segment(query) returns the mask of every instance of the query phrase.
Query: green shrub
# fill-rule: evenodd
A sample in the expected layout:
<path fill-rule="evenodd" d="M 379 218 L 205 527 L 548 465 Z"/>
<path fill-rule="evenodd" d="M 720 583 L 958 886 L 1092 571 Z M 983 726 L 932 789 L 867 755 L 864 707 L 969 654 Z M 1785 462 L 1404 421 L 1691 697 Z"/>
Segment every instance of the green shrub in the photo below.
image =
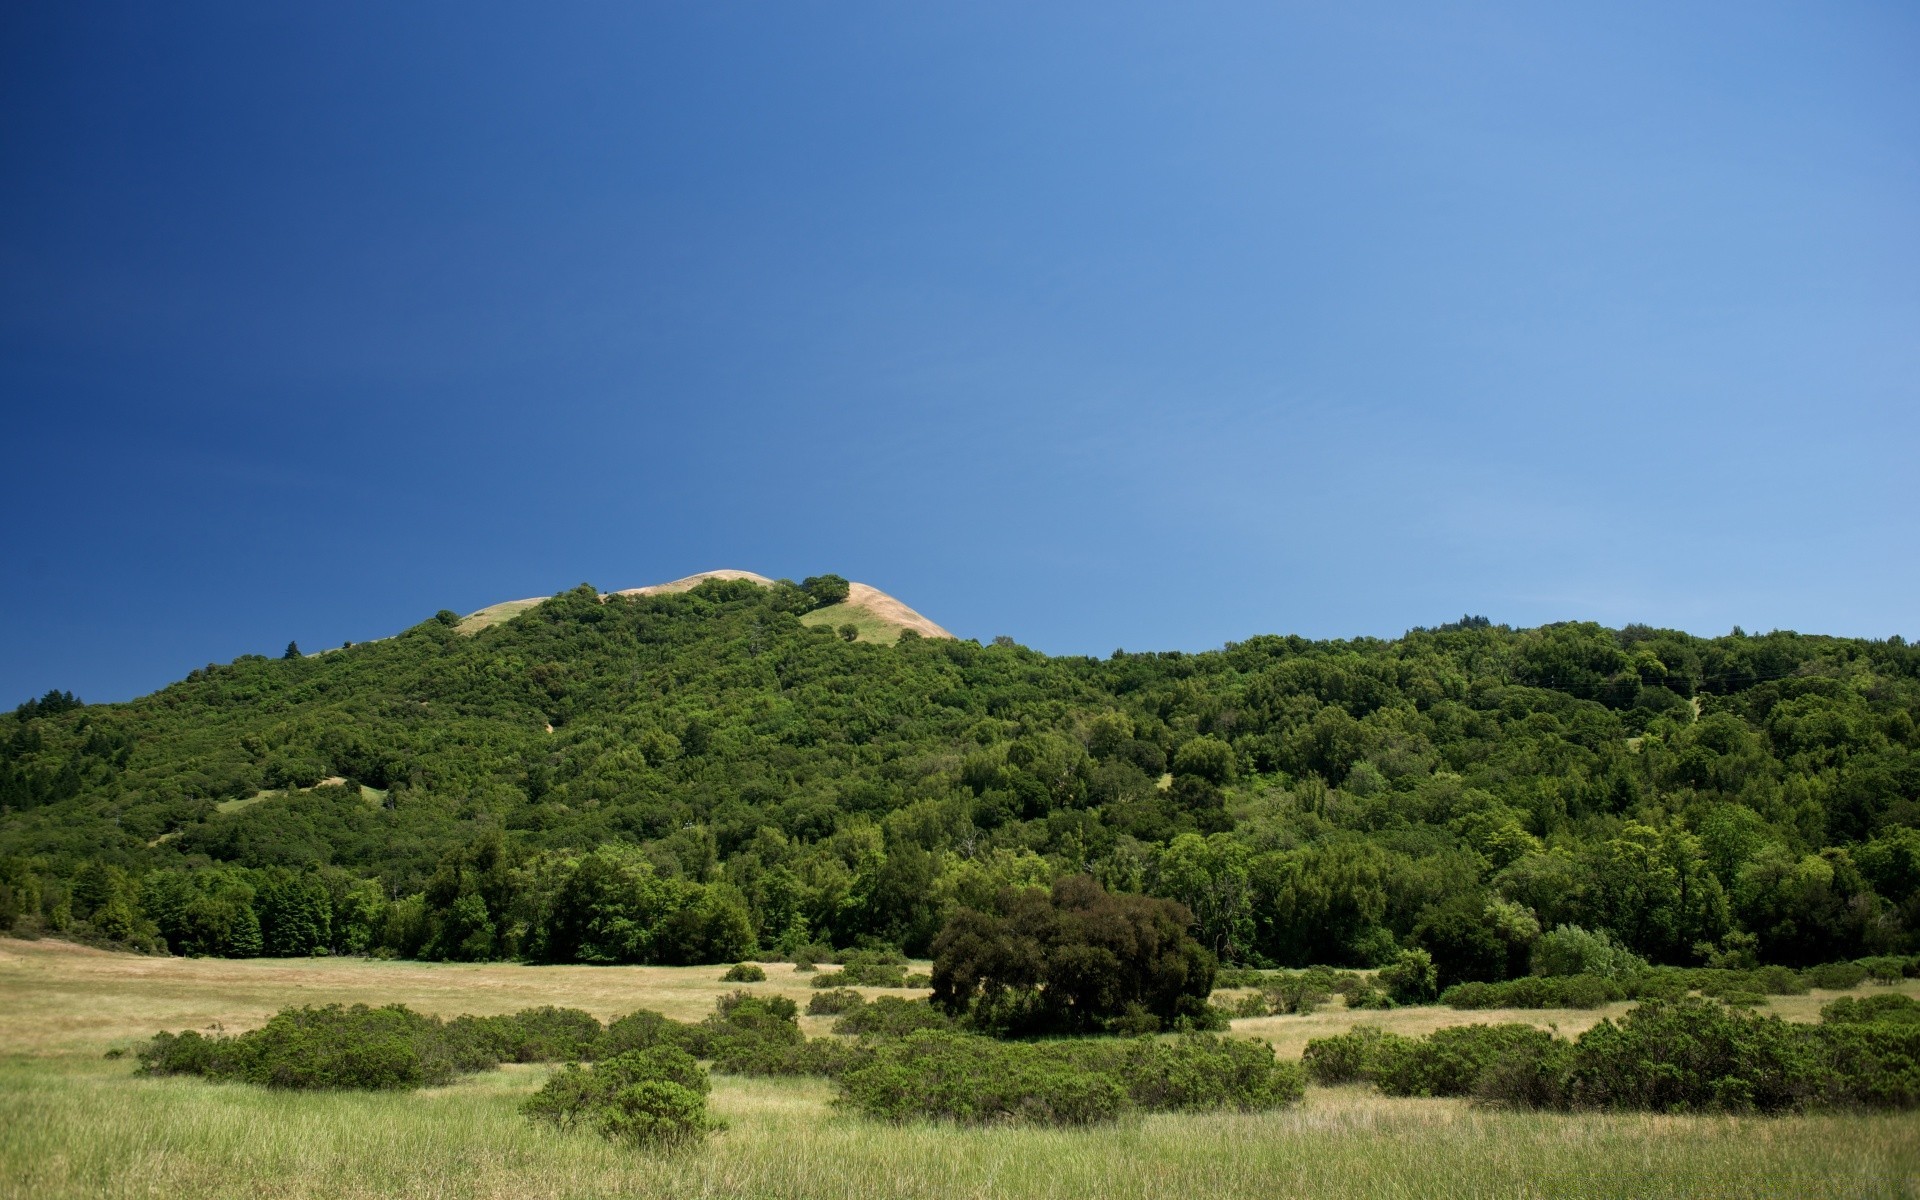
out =
<path fill-rule="evenodd" d="M 1605 979 L 1615 979 L 1645 968 L 1646 961 L 1628 950 L 1606 930 L 1589 931 L 1577 925 L 1563 924 L 1541 935 L 1531 947 L 1531 968 L 1534 975 L 1543 977 L 1594 976 Z"/>
<path fill-rule="evenodd" d="M 1423 949 L 1401 950 L 1393 963 L 1376 972 L 1376 981 L 1396 1004 L 1422 1004 L 1431 1002 L 1438 994 L 1438 973 L 1431 955 Z"/>
<path fill-rule="evenodd" d="M 629 1051 L 588 1068 L 570 1064 L 552 1076 L 540 1091 L 523 1103 L 523 1113 L 562 1129 L 591 1128 L 610 1139 L 642 1147 L 672 1147 L 695 1140 L 720 1125 L 708 1114 L 706 1097 L 711 1085 L 695 1060 L 682 1050 L 662 1045 L 645 1050 Z"/>
<path fill-rule="evenodd" d="M 856 1009 L 865 1003 L 865 999 L 860 993 L 848 988 L 836 988 L 813 995 L 809 999 L 806 1012 L 810 1015 L 836 1015 Z"/>
<path fill-rule="evenodd" d="M 767 978 L 766 972 L 759 964 L 747 962 L 734 963 L 721 977 L 721 982 L 739 983 L 764 982 Z"/>
<path fill-rule="evenodd" d="M 1802 974 L 1805 980 L 1813 987 L 1830 990 L 1850 990 L 1858 986 L 1868 978 L 1868 970 L 1859 964 L 1850 962 L 1839 962 L 1825 964 L 1807 969 Z"/>
<path fill-rule="evenodd" d="M 1330 990 L 1318 979 L 1304 972 L 1280 974 L 1265 988 L 1264 997 L 1270 1011 L 1277 1015 L 1310 1015 L 1330 997 Z"/>
<path fill-rule="evenodd" d="M 600 1059 L 610 1059 L 626 1052 L 666 1046 L 688 1049 L 701 1040 L 695 1026 L 672 1020 L 657 1012 L 649 1010 L 637 1010 L 608 1024 L 592 1054 L 582 1056 Z"/>
<path fill-rule="evenodd" d="M 1920 1002 L 1902 993 L 1885 993 L 1861 997 L 1841 997 L 1822 1007 L 1821 1019 L 1824 1024 L 1854 1024 L 1877 1023 L 1901 1024 L 1920 1023 Z"/>
<path fill-rule="evenodd" d="M 524 1063 L 562 1061 L 593 1057 L 605 1031 L 598 1020 L 583 1010 L 548 1006 L 520 1011 L 512 1015 L 483 1018 L 457 1018 L 455 1024 L 472 1019 L 492 1037 L 492 1051 L 498 1060 Z"/>
<path fill-rule="evenodd" d="M 777 995 L 760 995 L 739 991 L 718 999 L 715 1010 L 700 1025 L 691 1027 L 685 1048 L 702 1057 L 718 1059 L 764 1052 L 760 1046 L 786 1047 L 800 1044 L 804 1039 L 798 1025 L 796 1004 L 788 997 Z"/>
<path fill-rule="evenodd" d="M 1310 1040 L 1303 1053 L 1302 1063 L 1307 1075 L 1314 1083 L 1329 1086 L 1362 1081 L 1370 1078 L 1377 1065 L 1386 1056 L 1397 1053 L 1409 1039 L 1374 1026 L 1356 1026 L 1343 1034 Z"/>
<path fill-rule="evenodd" d="M 279 1088 L 401 1090 L 447 1083 L 458 1069 L 474 1070 L 497 1065 L 497 1060 L 483 1055 L 465 1055 L 457 1066 L 440 1022 L 399 1005 L 373 1009 L 364 1005 L 309 1007 L 283 1009 L 261 1028 L 235 1037 L 160 1034 L 139 1052 L 141 1074 L 196 1074 L 215 1079 L 231 1079 Z"/>
<path fill-rule="evenodd" d="M 1004 1044 L 984 1037 L 941 1031 L 927 1031 L 879 1044 L 871 1060 L 845 1073 L 839 1081 L 841 1103 L 881 1120 L 940 1119 L 966 1124 L 1005 1122 L 1074 1126 L 1114 1120 L 1130 1107 L 1126 1091 L 1115 1078 L 1078 1069 L 1053 1047 L 1031 1044 Z"/>
<path fill-rule="evenodd" d="M 1572 1107 L 1664 1111 L 1783 1111 L 1801 1108 L 1820 1099 L 1829 1086 L 1826 1069 L 1811 1037 L 1775 1017 L 1746 1013 L 1702 998 L 1646 1002 L 1615 1021 L 1607 1019 L 1583 1034 L 1575 1043 L 1568 1070 L 1567 1099 Z"/>
<path fill-rule="evenodd" d="M 1907 958 L 1900 956 L 1877 956 L 1858 960 L 1857 964 L 1866 971 L 1868 979 L 1880 984 L 1891 984 L 1903 979 L 1908 962 Z"/>
<path fill-rule="evenodd" d="M 1278 1061 L 1266 1043 L 1206 1034 L 1190 1034 L 1171 1039 L 1136 1038 L 1120 1044 L 1093 1042 L 1076 1045 L 1069 1053 L 1082 1067 L 1114 1075 L 1126 1090 L 1131 1103 L 1145 1111 L 1197 1111 L 1230 1108 L 1246 1111 L 1264 1111 L 1296 1102 L 1304 1094 L 1305 1074 L 1298 1064 Z"/>
<path fill-rule="evenodd" d="M 1502 1024 L 1494 1025 L 1465 1025 L 1442 1028 L 1421 1039 L 1404 1039 L 1381 1046 L 1363 1072 L 1384 1094 L 1400 1096 L 1462 1096 L 1474 1093 L 1482 1075 L 1493 1064 L 1510 1055 L 1537 1058 L 1555 1040 L 1552 1034 L 1529 1025 Z"/>
<path fill-rule="evenodd" d="M 1876 1108 L 1910 1108 L 1920 1105 L 1920 1020 L 1909 1011 L 1900 1019 L 1858 1022 L 1848 1021 L 1824 1023 L 1811 1031 L 1831 1071 L 1830 1102 Z M 1897 997 L 1872 997 L 1877 1000 Z"/>
<path fill-rule="evenodd" d="M 1528 1009 L 1562 1008 L 1591 1009 L 1625 998 L 1626 988 L 1614 980 L 1595 975 L 1567 975 L 1551 977 L 1529 976 L 1497 983 L 1462 983 L 1448 989 L 1439 997 L 1442 1003 L 1457 1009 L 1523 1008 Z"/>
<path fill-rule="evenodd" d="M 951 1020 L 926 1000 L 912 1000 L 891 996 L 882 996 L 846 1011 L 834 1025 L 834 1033 L 883 1038 L 897 1038 L 922 1030 L 951 1028 Z"/>
<path fill-rule="evenodd" d="M 1187 1111 L 1226 1108 L 1260 1111 L 1295 1102 L 1304 1090 L 1303 1072 L 1294 1064 L 1278 1062 L 1264 1043 L 1197 1034 L 1168 1040 L 1150 1039 L 1010 1043 L 949 1031 L 922 1031 L 872 1045 L 871 1058 L 842 1074 L 840 1103 L 885 1120 L 940 1119 L 963 1123 L 1012 1122 L 1070 1126 L 1109 1121 L 1134 1111 Z"/>

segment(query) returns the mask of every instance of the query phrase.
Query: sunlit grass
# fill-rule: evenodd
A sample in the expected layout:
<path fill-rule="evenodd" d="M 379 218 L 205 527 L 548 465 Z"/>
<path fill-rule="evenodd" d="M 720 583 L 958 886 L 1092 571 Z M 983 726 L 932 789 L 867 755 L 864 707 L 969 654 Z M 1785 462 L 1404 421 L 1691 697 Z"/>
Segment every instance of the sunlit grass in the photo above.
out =
<path fill-rule="evenodd" d="M 574 1004 L 605 1018 L 642 1006 L 696 1019 L 730 988 L 715 968 L 548 968 L 375 963 L 352 960 L 246 961 L 144 959 L 42 943 L 0 943 L 0 1196 L 360 1197 L 1095 1197 L 1110 1200 L 1156 1197 L 1721 1196 L 1899 1196 L 1920 1193 L 1920 1116 L 1839 1115 L 1767 1119 L 1501 1113 L 1477 1110 L 1460 1101 L 1384 1098 L 1365 1088 L 1312 1089 L 1298 1109 L 1263 1115 L 1158 1116 L 1093 1131 L 882 1126 L 836 1110 L 823 1081 L 716 1078 L 712 1103 L 731 1126 L 698 1152 L 663 1158 L 628 1153 L 594 1137 L 536 1128 L 516 1111 L 549 1068 L 512 1066 L 413 1094 L 294 1094 L 187 1079 L 144 1079 L 101 1053 L 162 1028 L 250 1027 L 289 1002 L 400 1001 L 438 1014 L 503 1012 L 539 1003 Z M 1271 1037 L 1285 1047 L 1366 1019 L 1408 1031 L 1510 1015 L 1425 1009 L 1356 1014 L 1335 1008 L 1314 1015 L 1238 1022 L 1235 1031 Z M 770 963 L 768 989 L 805 1000 L 807 977 Z M 1524 1013 L 1569 1029 L 1600 1014 Z"/>

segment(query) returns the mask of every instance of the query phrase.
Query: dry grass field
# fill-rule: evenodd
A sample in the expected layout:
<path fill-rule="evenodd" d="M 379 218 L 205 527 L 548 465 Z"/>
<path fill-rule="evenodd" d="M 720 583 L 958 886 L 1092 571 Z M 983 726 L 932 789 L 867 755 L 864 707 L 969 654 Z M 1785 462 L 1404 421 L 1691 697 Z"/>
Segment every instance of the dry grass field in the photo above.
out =
<path fill-rule="evenodd" d="M 718 968 L 618 968 L 437 965 L 349 960 L 193 960 L 132 957 L 48 942 L 0 941 L 0 1195 L 11 1197 L 748 1197 L 1213 1197 L 1910 1196 L 1920 1193 L 1920 1115 L 1757 1118 L 1521 1114 L 1476 1110 L 1462 1101 L 1386 1099 L 1364 1088 L 1312 1089 L 1297 1109 L 1266 1115 L 1155 1116 L 1095 1131 L 882 1126 L 837 1111 L 822 1081 L 715 1079 L 714 1106 L 731 1126 L 699 1151 L 662 1157 L 625 1152 L 596 1138 L 533 1127 L 516 1110 L 548 1068 L 514 1066 L 409 1095 L 296 1094 L 186 1079 L 142 1080 L 129 1060 L 102 1057 L 164 1028 L 249 1028 L 288 1003 L 399 1002 L 444 1015 L 503 1012 L 546 1003 L 583 1007 L 604 1019 L 641 1007 L 696 1019 L 725 991 Z M 1411 1033 L 1447 1024 L 1518 1017 L 1574 1032 L 1603 1013 L 1462 1013 L 1430 1008 L 1354 1015 L 1335 1008 L 1309 1016 L 1238 1021 L 1235 1032 L 1273 1040 L 1283 1054 L 1363 1018 Z M 788 968 L 769 964 L 770 981 L 749 987 L 805 998 L 812 990 Z M 1825 997 L 1776 1000 L 1787 1016 L 1810 1018 Z"/>

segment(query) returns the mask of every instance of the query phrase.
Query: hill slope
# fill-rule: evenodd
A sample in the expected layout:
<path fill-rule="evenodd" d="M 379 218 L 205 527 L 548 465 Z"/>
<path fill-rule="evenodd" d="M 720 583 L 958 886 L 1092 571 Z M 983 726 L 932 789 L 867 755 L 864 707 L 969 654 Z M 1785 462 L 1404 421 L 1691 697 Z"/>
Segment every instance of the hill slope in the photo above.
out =
<path fill-rule="evenodd" d="M 923 636 L 884 647 L 833 637 L 834 613 L 794 586 L 737 576 L 603 595 L 583 585 L 465 634 L 450 612 L 388 639 L 293 661 L 246 656 L 124 705 L 74 706 L 55 696 L 0 719 L 0 920 L 178 938 L 226 913 L 218 954 L 284 937 L 269 898 L 322 888 L 339 948 L 373 945 L 441 957 L 579 953 L 543 940 L 566 896 L 626 896 L 633 938 L 614 957 L 697 956 L 749 944 L 869 938 L 923 948 L 945 911 L 1072 870 L 1184 900 L 1209 944 L 1229 958 L 1360 963 L 1417 943 L 1466 977 L 1495 977 L 1523 961 L 1530 937 L 1563 922 L 1607 929 L 1650 958 L 1687 962 L 1701 942 L 1798 962 L 1914 945 L 1920 918 L 1920 655 L 1906 644 L 1785 634 L 1702 639 L 1671 631 L 1570 624 L 1520 631 L 1472 620 L 1383 642 L 1259 637 L 1212 652 L 1051 658 L 1020 647 Z"/>
<path fill-rule="evenodd" d="M 852 582 L 847 600 L 809 612 L 802 619 L 806 624 L 838 627 L 853 624 L 859 640 L 891 644 L 907 629 L 926 637 L 950 638 L 954 635 L 897 599 L 867 584 Z M 721 569 L 693 574 L 667 583 L 618 590 L 610 594 L 625 596 L 649 596 L 684 592 L 710 580 L 746 580 L 764 587 L 774 587 L 777 581 L 753 572 L 731 569 Z M 545 596 L 499 603 L 481 609 L 463 618 L 457 627 L 461 633 L 474 633 L 510 619 L 545 602 Z"/>

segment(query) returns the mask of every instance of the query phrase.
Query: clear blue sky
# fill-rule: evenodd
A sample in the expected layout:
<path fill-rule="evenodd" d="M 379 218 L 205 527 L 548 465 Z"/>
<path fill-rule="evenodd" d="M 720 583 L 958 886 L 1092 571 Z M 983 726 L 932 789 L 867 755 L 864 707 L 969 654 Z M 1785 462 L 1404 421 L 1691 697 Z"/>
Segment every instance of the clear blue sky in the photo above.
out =
<path fill-rule="evenodd" d="M 379 637 L 431 614 L 574 586 L 628 587 L 723 565 L 794 577 L 831 570 L 888 589 L 964 636 L 1007 634 L 1050 653 L 1207 647 L 1262 632 L 1386 636 L 1472 612 L 1517 625 L 1577 618 L 1678 626 L 1920 636 L 1920 10 L 1909 3 L 1238 5 L 782 3 L 754 4 L 13 4 L 0 9 L 0 365 L 7 513 L 0 565 L 0 703 L 61 686 L 94 700 L 136 696 L 211 660 Z"/>

